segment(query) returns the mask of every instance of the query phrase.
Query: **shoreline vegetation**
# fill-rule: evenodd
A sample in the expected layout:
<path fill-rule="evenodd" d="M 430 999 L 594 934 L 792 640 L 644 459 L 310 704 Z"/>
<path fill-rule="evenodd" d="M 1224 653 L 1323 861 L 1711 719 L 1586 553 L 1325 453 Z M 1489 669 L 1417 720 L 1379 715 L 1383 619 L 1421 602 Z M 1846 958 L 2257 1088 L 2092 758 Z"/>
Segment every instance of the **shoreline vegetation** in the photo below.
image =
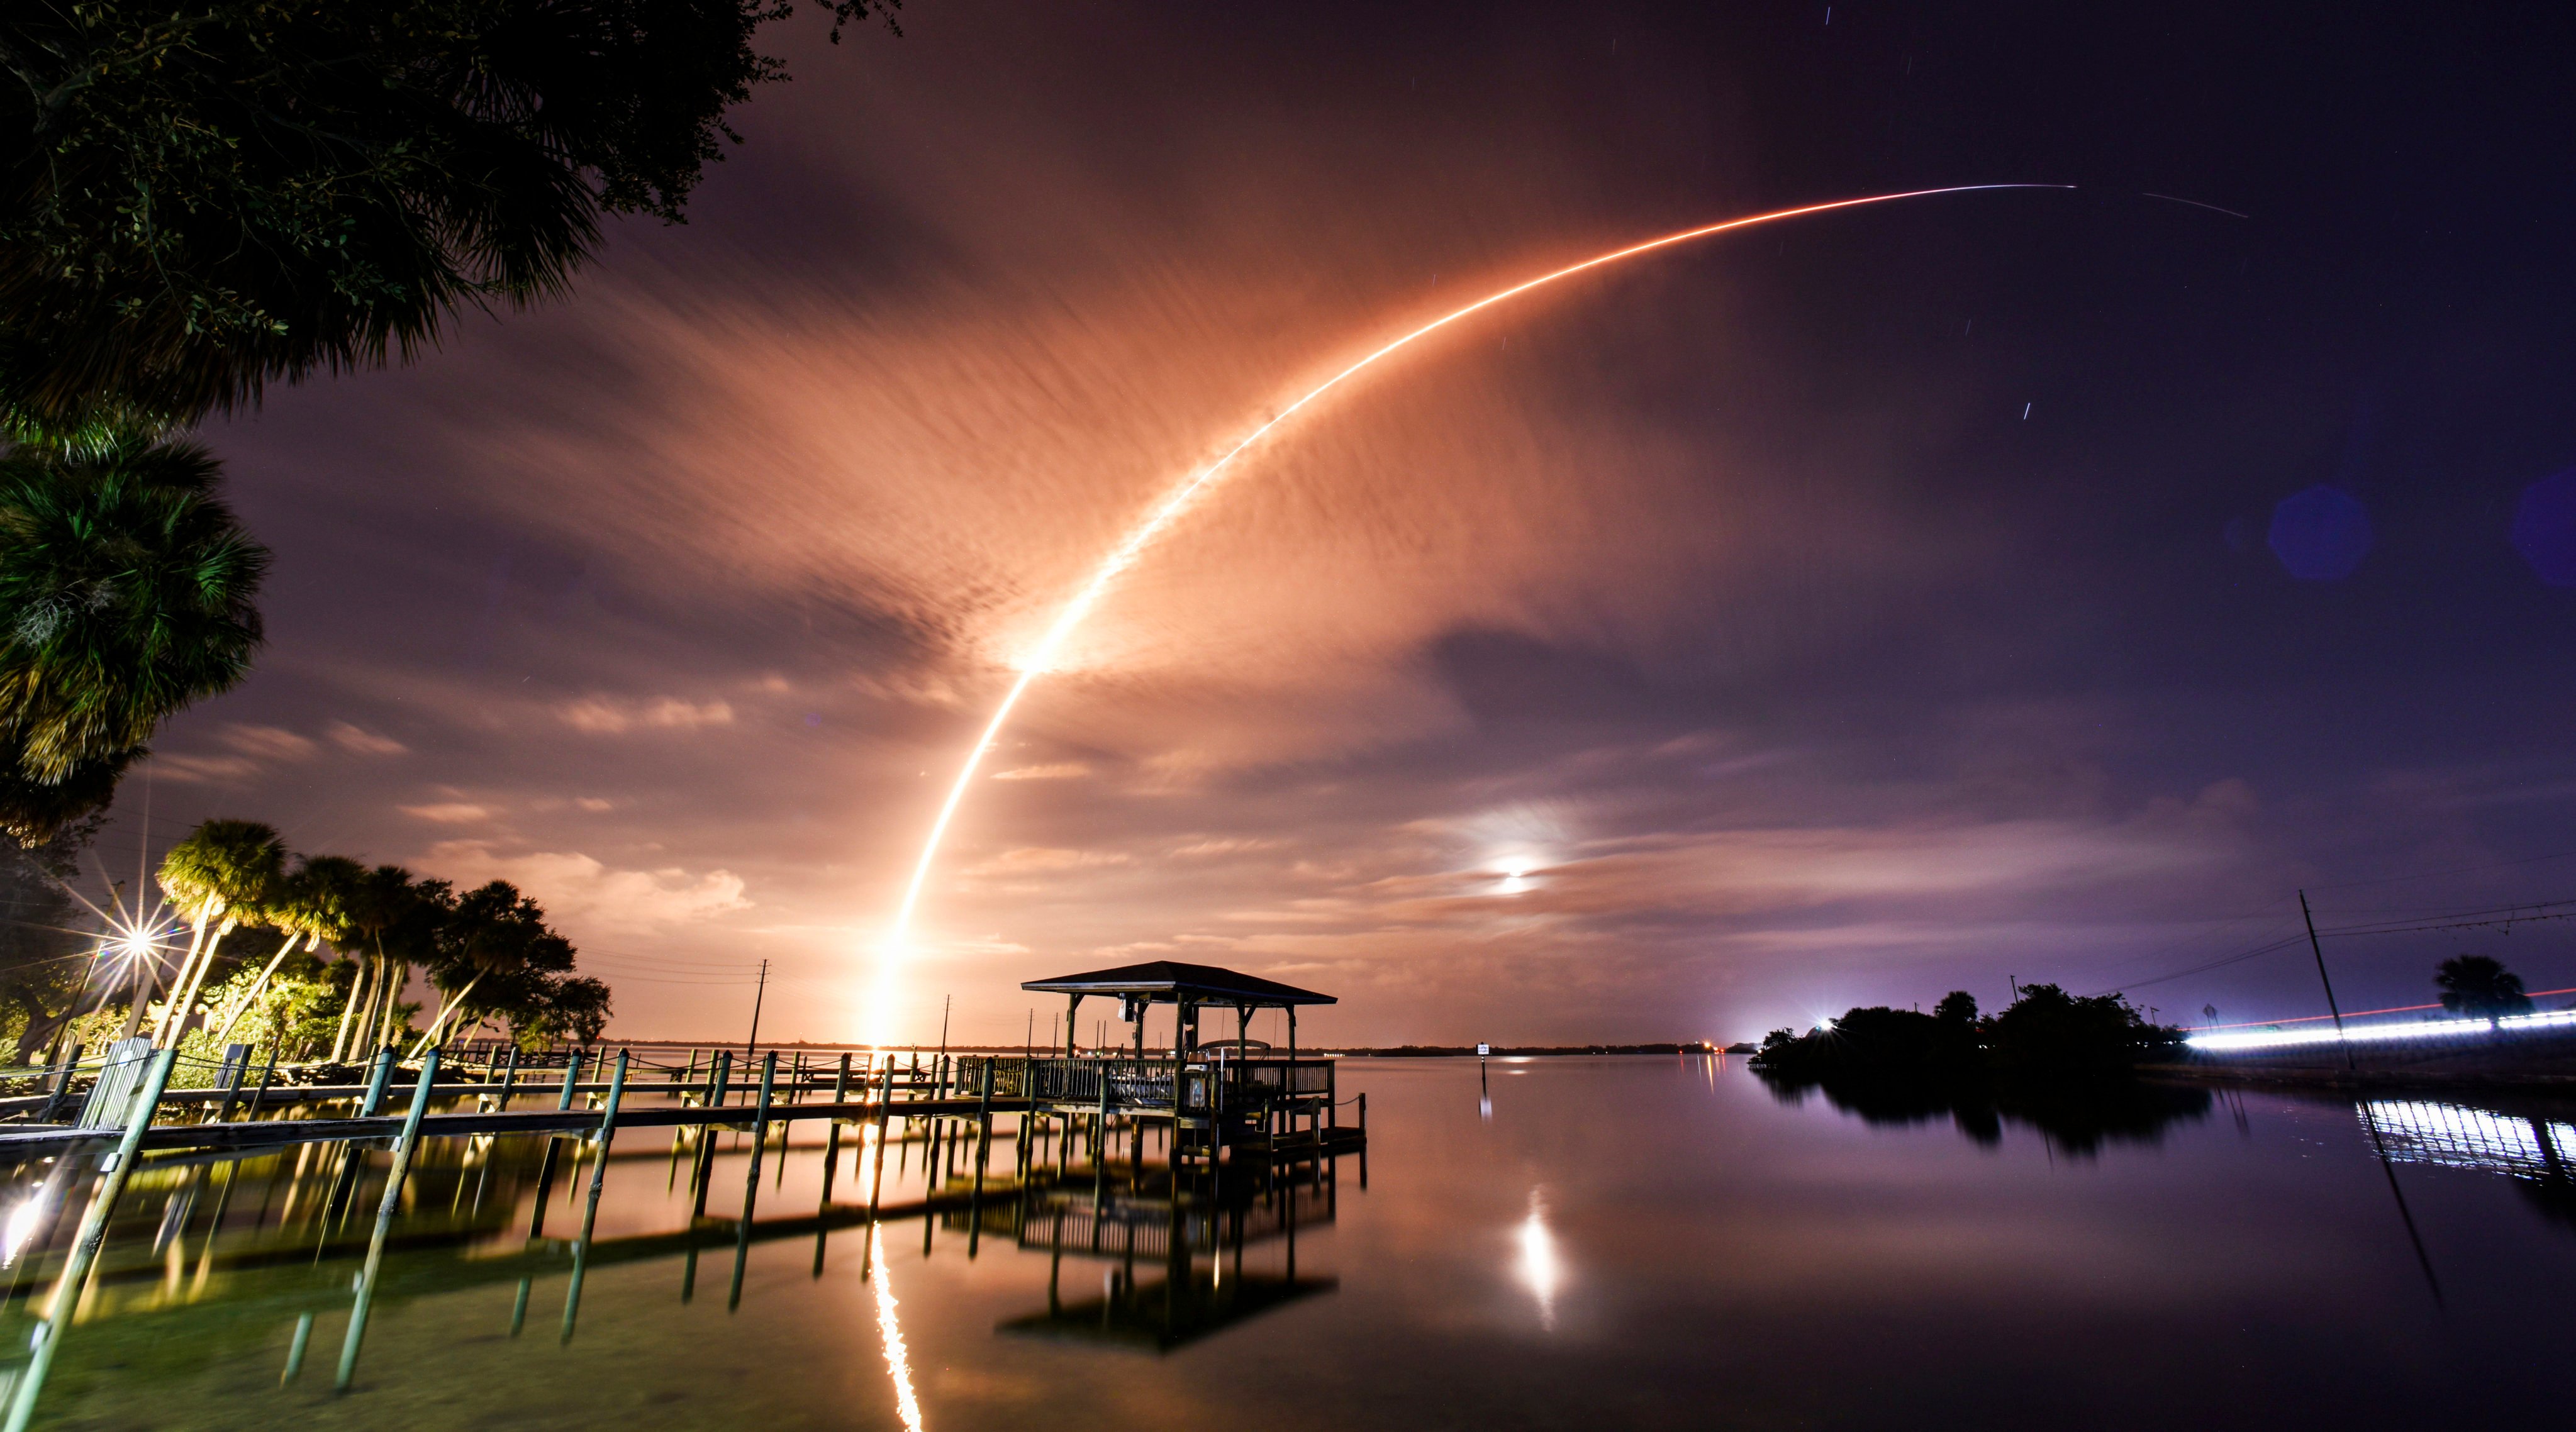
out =
<path fill-rule="evenodd" d="M 167 852 L 154 879 L 159 899 L 119 887 L 89 912 L 109 927 L 106 936 L 80 933 L 71 869 L 45 865 L 23 851 L 0 867 L 0 895 L 12 917 L 0 931 L 0 1027 L 21 1065 L 53 1067 L 77 1047 L 94 1056 L 113 1041 L 143 1035 L 183 1056 L 173 1087 L 200 1087 L 215 1078 L 228 1045 L 241 1045 L 253 1061 L 274 1060 L 281 1085 L 344 1082 L 382 1047 L 415 1059 L 431 1046 L 493 1036 L 530 1049 L 597 1042 L 612 1010 L 606 983 L 577 973 L 575 945 L 550 928 L 541 904 L 502 880 L 467 890 L 387 864 L 370 867 L 342 856 L 293 854 L 275 829 L 255 821 L 205 820 Z"/>
<path fill-rule="evenodd" d="M 1787 1029 L 1772 1030 L 1749 1064 L 1782 1103 L 1795 1107 L 1819 1092 L 1835 1108 L 1872 1124 L 1912 1125 L 1947 1116 L 1962 1135 L 1986 1147 L 1997 1145 L 2008 1122 L 2031 1126 L 2061 1152 L 2088 1158 L 2107 1142 L 2153 1143 L 2173 1123 L 2205 1117 L 2215 1101 L 2207 1089 L 2169 1085 L 2138 1077 L 2144 1065 L 2181 1056 L 2184 1031 L 2153 1023 L 2119 996 L 2076 997 L 2051 984 L 2020 986 L 2017 999 L 2001 1012 L 1981 1016 L 1973 995 L 1954 990 L 1929 1013 L 1881 1007 L 1854 1008 L 1799 1035 Z"/>

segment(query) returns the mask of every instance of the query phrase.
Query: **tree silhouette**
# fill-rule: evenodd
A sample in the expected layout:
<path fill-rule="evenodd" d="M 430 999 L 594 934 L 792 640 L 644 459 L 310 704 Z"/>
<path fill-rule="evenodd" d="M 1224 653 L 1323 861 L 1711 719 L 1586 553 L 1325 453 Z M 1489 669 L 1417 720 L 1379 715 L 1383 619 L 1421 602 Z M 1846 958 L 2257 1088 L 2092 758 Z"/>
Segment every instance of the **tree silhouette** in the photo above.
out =
<path fill-rule="evenodd" d="M 2489 1019 L 2491 1025 L 2500 1017 L 2530 1013 L 2532 1006 L 2519 977 L 2509 972 L 2499 961 L 2484 955 L 2464 954 L 2445 960 L 2438 966 L 2435 980 L 2444 1010 L 2464 1017 Z"/>
<path fill-rule="evenodd" d="M 784 68 L 752 47 L 757 28 L 792 11 L 782 0 L 432 0 L 281 5 L 270 1 L 16 0 L 0 13 L 0 410 L 61 436 L 98 423 L 177 423 L 256 399 L 264 382 L 379 364 L 433 343 L 450 314 L 555 295 L 598 244 L 604 215 L 651 214 L 675 222 L 704 165 L 720 157 L 724 111 Z M 825 0 L 838 22 L 883 12 L 894 0 Z"/>

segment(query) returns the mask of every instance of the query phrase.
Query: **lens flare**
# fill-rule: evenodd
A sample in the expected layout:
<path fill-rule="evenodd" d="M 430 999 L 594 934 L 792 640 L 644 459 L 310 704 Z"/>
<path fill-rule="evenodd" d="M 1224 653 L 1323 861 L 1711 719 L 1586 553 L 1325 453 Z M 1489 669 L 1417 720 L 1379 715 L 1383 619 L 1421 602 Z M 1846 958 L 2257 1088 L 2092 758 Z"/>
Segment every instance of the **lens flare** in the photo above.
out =
<path fill-rule="evenodd" d="M 2073 189 L 2073 185 L 2017 183 L 1953 186 L 1862 197 L 1782 209 L 1692 228 L 1623 247 L 1509 286 L 1411 330 L 1358 359 L 1260 423 L 1209 464 L 1184 478 L 1126 535 L 1061 610 L 1040 641 L 1011 662 L 1018 673 L 971 748 L 940 807 L 914 867 L 880 953 L 880 972 L 868 1019 L 868 1038 L 879 1042 L 891 1037 L 887 1025 L 899 964 L 910 952 L 911 929 L 926 883 L 948 831 L 981 764 L 1031 684 L 1055 665 L 1065 644 L 1103 598 L 1116 579 L 1226 475 L 1240 457 L 1302 411 L 1364 371 L 1426 337 L 1481 312 L 1559 280 L 1700 239 L 1763 224 L 1846 209 L 1949 194 L 2018 189 Z"/>

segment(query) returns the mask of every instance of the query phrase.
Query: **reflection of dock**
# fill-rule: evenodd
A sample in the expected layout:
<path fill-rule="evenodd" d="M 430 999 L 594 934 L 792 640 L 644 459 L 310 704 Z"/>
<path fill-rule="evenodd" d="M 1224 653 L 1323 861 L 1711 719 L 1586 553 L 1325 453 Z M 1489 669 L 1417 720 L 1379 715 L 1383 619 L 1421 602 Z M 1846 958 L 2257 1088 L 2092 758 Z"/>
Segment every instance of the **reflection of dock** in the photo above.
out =
<path fill-rule="evenodd" d="M 997 1331 L 1165 1351 L 1201 1339 L 1295 1301 L 1336 1290 L 1335 1278 L 1300 1278 L 1296 1265 L 1299 1229 L 1331 1224 L 1337 1214 L 1338 1177 L 1330 1161 L 1301 1168 L 1286 1179 L 1239 1179 L 1230 1191 L 1218 1175 L 1171 1174 L 1158 1189 L 1149 1184 L 1098 1200 L 1059 1188 L 1022 1203 L 1018 1245 L 1050 1254 L 1047 1309 L 998 1323 Z M 1066 1260 L 1107 1263 L 1100 1298 L 1068 1303 L 1061 1292 Z M 1284 1253 L 1284 1267 L 1276 1273 L 1246 1269 L 1246 1248 L 1276 1241 Z M 1159 1279 L 1140 1275 L 1140 1269 L 1161 1271 Z"/>
<path fill-rule="evenodd" d="M 2530 1180 L 2567 1181 L 2571 1176 L 2569 1156 L 2576 1153 L 2576 1124 L 2533 1117 L 2518 1117 L 2454 1103 L 2414 1100 L 2372 1100 L 2359 1106 L 2366 1127 L 2374 1129 L 2392 1161 L 2485 1171 Z"/>
<path fill-rule="evenodd" d="M 13 1101 L 34 1119 L 0 1135 L 0 1156 L 25 1190 L 0 1233 L 0 1345 L 33 1348 L 24 1364 L 0 1357 L 0 1393 L 19 1426 L 41 1398 L 54 1351 L 74 1325 L 175 1312 L 189 1336 L 222 1340 L 242 1312 L 293 1319 L 284 1381 L 300 1375 L 317 1319 L 346 1304 L 334 1387 L 351 1388 L 374 1306 L 424 1294 L 516 1281 L 509 1333 L 520 1333 L 536 1278 L 567 1273 L 559 1338 L 572 1339 L 590 1270 L 666 1257 L 680 1263 L 679 1298 L 694 1297 L 702 1252 L 730 1244 L 729 1308 L 739 1304 L 752 1245 L 810 1237 L 819 1278 L 833 1232 L 859 1229 L 861 1281 L 879 1265 L 882 1226 L 919 1217 L 925 1256 L 942 1225 L 963 1229 L 970 1259 L 987 1235 L 1049 1250 L 1060 1272 L 1065 1227 L 1079 1225 L 1083 1255 L 1117 1259 L 1102 1300 L 1081 1323 L 1169 1347 L 1333 1284 L 1296 1276 L 1296 1229 L 1334 1218 L 1336 1156 L 1365 1151 L 1365 1104 L 1342 1126 L 1332 1060 L 1297 1057 L 1293 1007 L 1330 998 L 1209 967 L 1156 965 L 1075 977 L 1070 997 L 1114 993 L 1136 1026 L 1132 1049 L 1012 1057 L 880 1054 L 808 1070 L 803 1055 L 690 1051 L 685 1064 L 650 1064 L 628 1050 L 565 1051 L 559 1079 L 527 1080 L 518 1051 L 467 1050 L 464 1069 L 429 1049 L 407 1080 L 392 1048 L 379 1051 L 363 1082 L 273 1089 L 274 1064 L 249 1088 L 247 1051 L 236 1045 L 212 1090 L 171 1090 L 177 1051 L 122 1040 L 83 1089 L 76 1054 L 45 1074 L 42 1094 Z M 668 1233 L 595 1237 L 609 1166 L 639 1162 L 618 1136 L 671 1129 L 665 1182 L 683 1226 Z M 822 1188 L 808 1215 L 760 1218 L 764 1162 L 774 1149 L 782 1185 L 791 1123 L 823 1125 Z M 725 1131 L 748 1132 L 739 1217 L 708 1216 Z M 1241 1035 L 1253 1009 L 1287 1008 L 1292 1041 L 1282 1055 Z M 919 1150 L 918 1199 L 887 1201 L 887 1157 Z M 1237 1011 L 1237 1039 L 1202 1045 L 1198 1014 L 1209 1003 Z M 1285 1275 L 1243 1267 L 1244 1246 L 1278 1238 L 1286 1248 Z M 1169 1048 L 1148 1049 L 1144 1019 L 1158 1001 L 1178 1007 Z M 178 1329 L 156 1316 L 163 1330 L 84 1331 L 83 1338 L 166 1340 Z M 848 1193 L 833 1197 L 845 1136 L 860 1160 Z M 523 1189 L 532 1192 L 525 1240 L 505 1232 Z M 550 1208 L 581 1228 L 572 1240 L 543 1237 Z M 1155 1296 L 1140 1294 L 1139 1263 L 1165 1270 Z M 198 1107 L 200 1122 L 160 1122 L 164 1106 Z M 1048 1325 L 1064 1308 L 1051 1277 Z"/>

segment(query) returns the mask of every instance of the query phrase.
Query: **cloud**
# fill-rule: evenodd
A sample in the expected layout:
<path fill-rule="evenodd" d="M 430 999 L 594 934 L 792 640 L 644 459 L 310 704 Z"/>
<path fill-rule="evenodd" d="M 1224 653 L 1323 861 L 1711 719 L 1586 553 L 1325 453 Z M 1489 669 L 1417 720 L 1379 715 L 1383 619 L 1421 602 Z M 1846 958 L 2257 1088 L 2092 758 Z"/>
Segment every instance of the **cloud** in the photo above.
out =
<path fill-rule="evenodd" d="M 1064 762 L 1023 767 L 993 773 L 992 780 L 1055 780 L 1081 777 L 1091 773 L 1088 764 L 1077 762 Z"/>
<path fill-rule="evenodd" d="M 719 700 L 699 704 L 668 696 L 640 702 L 595 696 L 566 703 L 557 708 L 558 717 L 575 729 L 593 734 L 620 734 L 639 729 L 695 730 L 703 727 L 730 725 L 735 715 L 729 703 Z"/>
<path fill-rule="evenodd" d="M 258 761 L 293 762 L 310 758 L 318 749 L 316 743 L 307 737 L 279 727 L 234 723 L 226 727 L 221 738 L 225 744 L 242 755 Z"/>
<path fill-rule="evenodd" d="M 262 768 L 259 762 L 243 757 L 197 757 L 182 755 L 155 755 L 147 767 L 158 779 L 191 784 L 232 782 L 245 779 L 258 773 Z"/>
<path fill-rule="evenodd" d="M 742 878 L 722 868 L 694 876 L 682 869 L 629 870 L 612 868 L 591 856 L 576 852 L 499 853 L 487 840 L 455 840 L 433 845 L 420 862 L 425 869 L 467 887 L 495 879 L 506 880 L 537 898 L 548 911 L 550 921 L 577 938 L 590 933 L 645 934 L 751 907 Z"/>
<path fill-rule="evenodd" d="M 1042 847 L 1026 847 L 1011 850 L 969 868 L 962 873 L 969 875 L 1003 875 L 1030 874 L 1128 864 L 1132 858 L 1125 853 Z"/>
<path fill-rule="evenodd" d="M 483 805 L 460 802 L 450 802 L 421 805 L 406 805 L 398 808 L 404 813 L 433 823 L 458 824 L 481 822 L 490 818 L 492 812 Z"/>
<path fill-rule="evenodd" d="M 355 754 L 370 756 L 388 756 L 406 754 L 409 748 L 399 741 L 366 730 L 346 721 L 339 721 L 331 724 L 327 731 L 328 738 L 343 749 Z"/>
<path fill-rule="evenodd" d="M 1205 858 L 1273 849 L 1285 844 L 1282 840 L 1251 838 L 1203 838 L 1174 848 L 1170 853 L 1176 858 Z"/>
<path fill-rule="evenodd" d="M 578 809 L 586 812 L 595 813 L 605 812 L 614 808 L 614 802 L 606 799 L 594 797 L 576 797 L 574 803 Z"/>

